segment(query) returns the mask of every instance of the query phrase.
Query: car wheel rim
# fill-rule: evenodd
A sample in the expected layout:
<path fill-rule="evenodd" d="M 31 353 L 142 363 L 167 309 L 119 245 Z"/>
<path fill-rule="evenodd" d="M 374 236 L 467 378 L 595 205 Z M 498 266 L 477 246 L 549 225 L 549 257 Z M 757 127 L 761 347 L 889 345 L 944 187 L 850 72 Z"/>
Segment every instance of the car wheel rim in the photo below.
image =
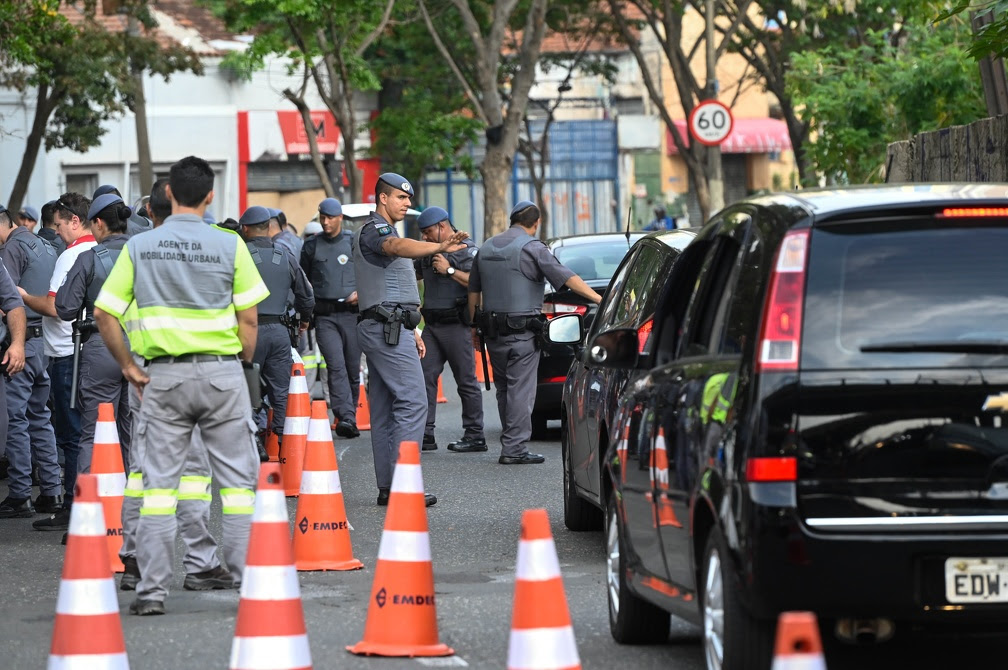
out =
<path fill-rule="evenodd" d="M 617 523 L 614 512 L 608 520 L 607 529 L 607 584 L 610 609 L 613 620 L 618 615 L 620 603 L 620 551 L 619 544 Z"/>
<path fill-rule="evenodd" d="M 703 610 L 704 644 L 708 670 L 719 670 L 723 667 L 724 651 L 724 585 L 720 559 L 718 551 L 713 549 L 709 557 L 704 582 L 704 605 Z"/>

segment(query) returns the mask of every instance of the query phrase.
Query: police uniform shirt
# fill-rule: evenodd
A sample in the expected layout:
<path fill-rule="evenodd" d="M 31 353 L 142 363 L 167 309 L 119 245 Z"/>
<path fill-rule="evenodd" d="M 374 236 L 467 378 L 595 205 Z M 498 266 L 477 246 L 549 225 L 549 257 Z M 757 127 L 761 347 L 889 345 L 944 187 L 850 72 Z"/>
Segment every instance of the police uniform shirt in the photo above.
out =
<path fill-rule="evenodd" d="M 359 238 L 360 251 L 365 260 L 373 265 L 386 268 L 397 258 L 382 253 L 381 246 L 387 239 L 398 238 L 398 233 L 394 225 L 385 220 L 381 215 L 374 212 L 369 215 L 362 227 Z"/>
<path fill-rule="evenodd" d="M 17 237 L 25 235 L 35 237 L 34 233 L 21 226 L 15 226 L 12 230 L 7 241 L 0 249 L 0 258 L 16 286 L 20 282 L 22 273 L 26 270 L 29 264 L 28 251 L 20 244 L 16 243 Z"/>
<path fill-rule="evenodd" d="M 37 234 L 41 238 L 51 243 L 59 255 L 66 249 L 66 245 L 58 235 L 55 229 L 42 227 Z"/>
<path fill-rule="evenodd" d="M 0 264 L 0 311 L 6 314 L 15 309 L 24 307 L 24 303 L 17 288 L 16 284 L 2 264 Z"/>
<path fill-rule="evenodd" d="M 76 319 L 85 301 L 89 284 L 93 276 L 93 271 L 95 263 L 95 253 L 92 247 L 77 256 L 63 283 L 56 292 L 55 301 L 55 308 L 59 317 L 68 322 Z M 116 234 L 105 239 L 102 244 L 115 240 L 126 239 L 127 235 L 123 234 Z"/>
<path fill-rule="evenodd" d="M 534 239 L 524 246 L 520 258 L 520 271 L 525 277 L 534 282 L 545 281 L 558 288 L 564 285 L 575 273 L 560 263 L 542 240 Z M 478 293 L 482 291 L 479 263 L 477 255 L 477 262 L 473 263 L 470 273 L 468 291 L 472 293 Z M 520 232 L 525 232 L 524 228 L 518 225 L 514 225 L 498 237 L 506 238 L 500 241 L 508 242 L 517 237 Z"/>
<path fill-rule="evenodd" d="M 239 338 L 236 312 L 251 308 L 267 297 L 269 292 L 262 280 L 246 245 L 238 236 L 206 225 L 198 216 L 187 214 L 169 216 L 160 228 L 131 238 L 120 254 L 95 303 L 96 307 L 121 319 L 136 298 L 136 316 L 126 325 L 133 352 L 147 359 L 193 353 L 227 355 L 241 353 L 242 344 Z M 225 303 L 225 296 L 201 294 L 201 277 L 229 286 L 231 295 Z M 219 248 L 233 255 L 233 266 L 224 264 L 215 254 Z M 150 257 L 139 259 L 139 263 L 159 265 L 147 267 L 135 265 L 134 257 L 140 254 L 140 248 Z M 147 280 L 139 282 L 135 281 L 141 269 Z"/>
<path fill-rule="evenodd" d="M 289 253 L 284 253 L 283 257 L 287 261 L 291 278 L 290 289 L 293 293 L 295 308 L 299 315 L 304 315 L 304 321 L 312 312 L 315 305 L 315 299 L 313 289 L 301 267 Z M 269 262 L 275 246 L 282 249 L 282 247 L 266 237 L 256 237 L 250 239 L 247 244 L 251 244 L 262 250 L 260 254 L 264 262 Z"/>
<path fill-rule="evenodd" d="M 470 273 L 473 265 L 475 257 L 478 252 L 478 248 L 467 239 L 463 242 L 468 245 L 464 248 L 444 255 L 450 266 L 459 271 Z M 418 279 L 422 279 L 422 272 L 424 268 L 429 267 L 433 265 L 433 256 L 434 255 L 414 260 L 414 267 L 416 271 Z M 441 273 L 442 277 L 454 282 L 453 278 Z"/>
<path fill-rule="evenodd" d="M 274 244 L 286 251 L 296 260 L 300 259 L 304 241 L 292 233 L 289 229 L 285 229 L 273 237 Z"/>

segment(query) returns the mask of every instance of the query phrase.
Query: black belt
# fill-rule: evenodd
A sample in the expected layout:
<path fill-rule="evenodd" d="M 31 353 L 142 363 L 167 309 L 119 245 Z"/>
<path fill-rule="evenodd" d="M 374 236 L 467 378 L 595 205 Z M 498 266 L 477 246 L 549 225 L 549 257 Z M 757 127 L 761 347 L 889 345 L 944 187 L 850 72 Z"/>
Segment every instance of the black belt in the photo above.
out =
<path fill-rule="evenodd" d="M 212 361 L 224 362 L 237 361 L 239 357 L 235 354 L 227 355 L 204 354 L 192 353 L 190 354 L 184 354 L 177 356 L 159 356 L 146 361 L 147 365 L 155 363 L 211 362 Z"/>
<path fill-rule="evenodd" d="M 42 326 L 28 326 L 26 328 L 25 337 L 26 341 L 35 338 L 42 337 L 43 335 Z"/>
<path fill-rule="evenodd" d="M 376 308 L 368 308 L 360 312 L 360 320 L 370 319 L 377 320 L 381 322 L 387 322 L 387 318 L 382 317 L 378 312 Z"/>
<path fill-rule="evenodd" d="M 458 308 L 440 309 L 421 308 L 421 312 L 428 324 L 454 324 L 461 323 L 460 314 Z"/>
<path fill-rule="evenodd" d="M 323 300 L 317 299 L 314 311 L 317 314 L 322 316 L 334 313 L 340 313 L 349 312 L 356 313 L 359 309 L 358 305 L 336 300 Z"/>
<path fill-rule="evenodd" d="M 285 317 L 282 315 L 258 315 L 258 325 L 277 324 L 282 323 L 281 319 Z"/>

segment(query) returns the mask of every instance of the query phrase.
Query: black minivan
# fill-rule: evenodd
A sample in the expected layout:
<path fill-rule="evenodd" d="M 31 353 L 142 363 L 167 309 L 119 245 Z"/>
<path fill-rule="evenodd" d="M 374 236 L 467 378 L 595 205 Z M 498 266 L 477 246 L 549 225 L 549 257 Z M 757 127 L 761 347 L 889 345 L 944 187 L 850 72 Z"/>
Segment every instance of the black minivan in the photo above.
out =
<path fill-rule="evenodd" d="M 631 370 L 611 433 L 603 469 L 611 632 L 621 642 L 659 641 L 669 633 L 669 612 L 701 623 L 709 669 L 768 668 L 774 621 L 780 611 L 814 610 L 824 632 L 849 641 L 883 641 L 904 628 L 1005 629 L 1008 624 L 1008 350 L 1008 185 L 920 184 L 807 191 L 751 198 L 722 210 L 699 233 L 660 280 L 668 287 L 657 307 L 651 331 L 618 327 L 590 338 L 587 353 L 598 365 Z"/>

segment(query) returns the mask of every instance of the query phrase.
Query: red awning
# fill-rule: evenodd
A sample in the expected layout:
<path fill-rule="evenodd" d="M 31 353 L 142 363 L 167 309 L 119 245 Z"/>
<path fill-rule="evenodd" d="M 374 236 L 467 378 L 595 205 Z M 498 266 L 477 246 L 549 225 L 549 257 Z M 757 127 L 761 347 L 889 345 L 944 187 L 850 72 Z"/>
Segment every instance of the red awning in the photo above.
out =
<path fill-rule="evenodd" d="M 720 146 L 723 153 L 768 153 L 792 149 L 786 123 L 782 120 L 767 118 L 735 118 L 731 133 Z M 677 120 L 675 123 L 677 130 L 688 145 L 691 139 L 688 135 L 686 120 Z M 678 151 L 670 132 L 667 129 L 667 155 L 677 155 Z"/>

